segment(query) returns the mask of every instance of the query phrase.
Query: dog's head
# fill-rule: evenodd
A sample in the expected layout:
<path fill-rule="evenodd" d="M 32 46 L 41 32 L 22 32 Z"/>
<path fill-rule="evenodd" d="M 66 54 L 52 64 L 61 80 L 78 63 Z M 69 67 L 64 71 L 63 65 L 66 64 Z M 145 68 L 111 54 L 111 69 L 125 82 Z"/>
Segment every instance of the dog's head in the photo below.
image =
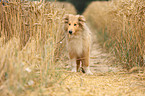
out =
<path fill-rule="evenodd" d="M 83 29 L 83 26 L 85 22 L 85 20 L 84 16 L 81 15 L 77 15 L 67 14 L 64 16 L 65 30 L 66 31 L 71 35 L 74 34 Z"/>

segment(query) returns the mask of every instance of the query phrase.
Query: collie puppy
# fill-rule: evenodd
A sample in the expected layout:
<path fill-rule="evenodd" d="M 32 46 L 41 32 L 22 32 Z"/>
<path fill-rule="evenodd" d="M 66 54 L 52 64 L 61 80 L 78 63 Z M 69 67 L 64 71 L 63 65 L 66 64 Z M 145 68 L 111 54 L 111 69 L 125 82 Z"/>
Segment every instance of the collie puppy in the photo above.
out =
<path fill-rule="evenodd" d="M 72 72 L 78 72 L 80 68 L 80 64 L 82 64 L 82 72 L 88 74 L 92 74 L 92 72 L 90 70 L 89 65 L 90 53 L 91 37 L 91 33 L 85 22 L 86 21 L 84 17 L 82 15 L 78 15 L 66 14 L 64 17 L 64 28 L 66 35 L 66 43 L 69 54 L 70 61 L 72 68 Z"/>

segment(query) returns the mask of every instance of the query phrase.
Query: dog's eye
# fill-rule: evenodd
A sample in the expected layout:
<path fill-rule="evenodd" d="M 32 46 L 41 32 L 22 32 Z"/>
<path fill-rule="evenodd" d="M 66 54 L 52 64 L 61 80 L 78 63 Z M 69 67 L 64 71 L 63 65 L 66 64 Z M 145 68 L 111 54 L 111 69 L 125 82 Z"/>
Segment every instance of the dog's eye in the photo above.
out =
<path fill-rule="evenodd" d="M 70 22 L 69 25 L 71 25 Z"/>
<path fill-rule="evenodd" d="M 76 24 L 73 25 L 76 26 Z"/>

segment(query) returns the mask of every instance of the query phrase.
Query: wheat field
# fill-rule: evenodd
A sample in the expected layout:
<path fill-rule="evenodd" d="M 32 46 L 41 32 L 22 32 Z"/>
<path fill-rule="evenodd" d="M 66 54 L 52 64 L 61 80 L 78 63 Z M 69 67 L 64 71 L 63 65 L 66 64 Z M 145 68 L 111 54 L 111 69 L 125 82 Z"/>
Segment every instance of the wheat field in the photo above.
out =
<path fill-rule="evenodd" d="M 35 89 L 33 87 L 37 88 L 42 85 L 44 87 L 45 83 L 54 82 L 59 78 L 60 74 L 58 76 L 58 72 L 54 72 L 52 71 L 56 69 L 55 67 L 56 65 L 59 69 L 59 66 L 57 66 L 56 59 L 62 59 L 59 57 L 63 58 L 64 54 L 62 53 L 64 45 L 64 41 L 60 41 L 63 37 L 64 35 L 62 27 L 62 19 L 65 13 L 71 13 L 67 11 L 70 7 L 71 9 L 72 14 L 75 14 L 75 7 L 68 3 L 64 3 L 64 4 L 58 2 L 56 3 L 42 1 L 44 2 L 26 2 L 16 1 L 14 0 L 7 3 L 6 2 L 4 7 L 1 2 L 0 5 L 0 54 L 1 52 L 0 59 L 0 64 L 1 62 L 0 69 L 0 92 L 2 96 L 8 95 L 15 96 L 19 96 L 24 91 L 28 89 L 31 90 Z M 60 7 L 55 7 L 58 6 Z M 45 82 L 48 81 L 50 82 Z"/>
<path fill-rule="evenodd" d="M 138 67 L 139 69 L 143 67 L 144 67 L 144 54 L 145 46 L 144 42 L 145 36 L 145 24 L 144 26 L 145 18 L 145 4 L 144 0 L 112 0 L 114 1 L 106 2 L 92 2 L 88 7 L 84 13 L 85 16 L 92 25 L 96 28 L 97 28 L 97 32 L 96 32 L 98 40 L 99 40 L 102 46 L 111 52 L 118 58 L 118 62 L 126 69 L 129 70 L 134 67 Z"/>
<path fill-rule="evenodd" d="M 145 96 L 145 75 L 142 69 L 133 74 L 129 73 L 125 71 L 100 73 L 94 73 L 94 75 L 87 75 L 80 72 L 76 73 L 70 72 L 70 68 L 68 58 L 66 54 L 64 35 L 63 28 L 63 16 L 67 13 L 72 14 L 76 14 L 76 9 L 72 4 L 65 2 L 51 2 L 39 1 L 32 2 L 17 0 L 10 0 L 9 3 L 5 3 L 4 7 L 1 2 L 0 5 L 0 59 L 0 96 L 69 96 L 67 95 L 76 96 L 141 96 Z M 110 46 L 112 47 L 116 58 L 123 58 L 115 61 L 124 66 L 128 63 L 127 69 L 134 66 L 134 65 L 138 61 L 142 60 L 143 52 L 142 41 L 144 38 L 144 33 L 141 31 L 144 30 L 143 22 L 144 18 L 144 2 L 140 0 L 133 1 L 133 8 L 139 8 L 140 11 L 133 11 L 138 13 L 133 13 L 137 16 L 141 16 L 139 20 L 135 16 L 128 17 L 124 17 L 121 12 L 127 12 L 121 5 L 127 6 L 132 1 L 122 0 L 111 2 L 92 2 L 88 7 L 84 13 L 85 18 L 86 17 L 87 21 L 93 29 L 95 34 L 97 34 L 98 41 L 103 46 L 111 51 Z M 130 55 L 127 58 L 125 54 L 126 50 L 117 46 L 129 46 L 133 48 L 128 40 L 129 36 L 131 41 L 136 40 L 142 43 L 136 42 L 135 51 Z M 122 38 L 124 38 L 122 42 L 128 42 L 126 43 L 115 43 L 117 42 L 121 42 L 121 38 L 119 38 L 121 32 L 123 33 Z M 127 33 L 128 29 L 133 35 L 131 38 L 129 33 Z M 130 26 L 126 23 L 129 22 L 132 27 L 131 31 Z M 126 61 L 129 57 L 132 61 Z M 140 60 L 136 57 L 141 55 Z M 133 29 L 134 31 L 139 33 L 132 33 Z M 113 34 L 115 38 L 110 38 Z M 136 24 L 141 26 L 134 27 Z M 135 18 L 138 22 L 134 21 L 134 17 Z M 121 53 L 119 56 L 116 52 Z M 121 59 L 124 63 L 119 62 Z M 114 24 L 113 20 L 117 20 Z M 129 48 L 129 52 L 133 52 Z M 127 25 L 122 26 L 122 23 Z M 113 33 L 118 31 L 118 34 Z M 134 62 L 132 65 L 129 63 Z M 142 64 L 141 62 L 136 64 Z M 135 58 L 136 62 L 133 61 Z M 137 27 L 138 31 L 135 29 Z M 114 41 L 112 45 L 113 39 Z"/>

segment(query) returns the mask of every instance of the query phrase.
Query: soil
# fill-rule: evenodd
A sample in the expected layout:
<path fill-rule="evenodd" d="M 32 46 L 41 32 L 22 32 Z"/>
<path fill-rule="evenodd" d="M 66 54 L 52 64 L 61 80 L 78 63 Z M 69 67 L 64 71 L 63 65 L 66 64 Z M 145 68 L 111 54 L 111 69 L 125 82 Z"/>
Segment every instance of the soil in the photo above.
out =
<path fill-rule="evenodd" d="M 97 37 L 93 32 L 92 35 L 93 33 L 92 38 L 92 42 L 91 51 L 90 56 L 91 54 L 90 61 L 90 67 L 93 73 L 98 73 L 113 72 L 117 72 L 121 70 L 122 69 L 121 66 L 115 65 L 117 64 L 112 64 L 115 58 L 115 57 L 110 54 L 106 52 L 102 48 L 97 41 Z"/>
<path fill-rule="evenodd" d="M 93 39 L 90 59 L 90 68 L 93 73 L 93 75 L 87 75 L 81 72 L 76 72 L 76 73 L 68 71 L 62 71 L 64 72 L 61 78 L 62 78 L 55 87 L 53 87 L 54 93 L 51 93 L 51 95 L 64 96 L 145 96 L 145 73 L 138 73 L 140 72 L 135 73 L 131 73 L 131 74 L 123 70 L 122 67 L 117 64 L 116 65 L 114 61 L 115 59 L 116 58 L 109 53 L 105 52 L 99 44 L 97 40 L 96 36 L 94 33 L 95 29 L 91 28 L 92 34 L 92 41 Z"/>

